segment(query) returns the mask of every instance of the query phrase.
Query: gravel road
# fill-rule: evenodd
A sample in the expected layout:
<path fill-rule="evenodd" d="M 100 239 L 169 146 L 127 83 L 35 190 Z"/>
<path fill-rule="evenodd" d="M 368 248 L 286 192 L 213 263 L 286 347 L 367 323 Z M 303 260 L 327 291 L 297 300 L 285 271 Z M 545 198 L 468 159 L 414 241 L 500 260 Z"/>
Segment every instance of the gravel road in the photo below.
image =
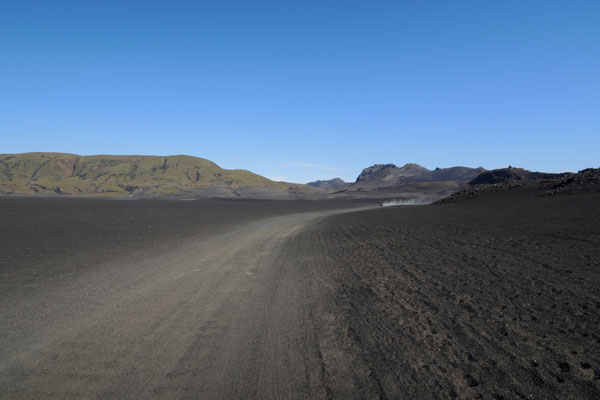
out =
<path fill-rule="evenodd" d="M 159 254 L 141 246 L 135 251 L 104 263 L 88 260 L 97 265 L 93 268 L 66 263 L 55 276 L 42 275 L 33 281 L 22 271 L 8 271 L 6 264 L 2 300 L 0 338 L 0 393 L 3 398 L 244 398 L 316 398 L 329 396 L 310 305 L 315 300 L 305 295 L 311 290 L 308 281 L 301 279 L 302 273 L 283 260 L 289 255 L 281 249 L 296 233 L 316 220 L 345 210 L 314 211 L 271 217 L 229 226 L 214 234 L 177 240 L 171 249 L 163 247 Z"/>
<path fill-rule="evenodd" d="M 346 203 L 219 201 L 182 202 L 25 199 L 0 199 L 0 398 L 47 398 L 366 399 L 478 399 L 594 399 L 600 397 L 600 194 L 543 197 L 518 189 L 462 202 L 424 206 L 377 207 Z"/>

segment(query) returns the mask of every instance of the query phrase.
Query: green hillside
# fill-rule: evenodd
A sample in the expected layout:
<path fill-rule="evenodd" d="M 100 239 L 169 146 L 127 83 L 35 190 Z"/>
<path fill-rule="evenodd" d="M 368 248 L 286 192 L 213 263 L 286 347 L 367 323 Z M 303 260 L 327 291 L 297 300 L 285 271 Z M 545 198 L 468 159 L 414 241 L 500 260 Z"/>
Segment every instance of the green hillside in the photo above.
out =
<path fill-rule="evenodd" d="M 233 188 L 249 186 L 272 189 L 286 190 L 290 186 L 276 182 L 245 170 L 227 170 L 206 159 L 181 155 L 164 157 L 158 156 L 118 156 L 106 155 L 84 156 L 60 153 L 25 153 L 21 154 L 0 154 L 0 193 L 11 194 L 120 195 L 160 195 L 184 192 L 219 185 Z"/>

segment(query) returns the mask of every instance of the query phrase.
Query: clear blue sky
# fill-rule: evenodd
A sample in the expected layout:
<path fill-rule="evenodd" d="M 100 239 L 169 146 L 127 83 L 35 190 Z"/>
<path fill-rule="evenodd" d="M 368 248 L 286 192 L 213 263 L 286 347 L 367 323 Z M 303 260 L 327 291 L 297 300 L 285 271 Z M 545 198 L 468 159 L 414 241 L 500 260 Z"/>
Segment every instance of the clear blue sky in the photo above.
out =
<path fill-rule="evenodd" d="M 0 153 L 55 151 L 83 154 L 188 154 L 211 159 L 226 168 L 245 168 L 272 178 L 302 182 L 339 176 L 352 181 L 363 168 L 375 163 L 417 163 L 430 168 L 460 165 L 496 168 L 510 164 L 543 171 L 576 170 L 600 164 L 600 1 L 309 1 L 49 1 L 5 0 L 0 3 Z"/>

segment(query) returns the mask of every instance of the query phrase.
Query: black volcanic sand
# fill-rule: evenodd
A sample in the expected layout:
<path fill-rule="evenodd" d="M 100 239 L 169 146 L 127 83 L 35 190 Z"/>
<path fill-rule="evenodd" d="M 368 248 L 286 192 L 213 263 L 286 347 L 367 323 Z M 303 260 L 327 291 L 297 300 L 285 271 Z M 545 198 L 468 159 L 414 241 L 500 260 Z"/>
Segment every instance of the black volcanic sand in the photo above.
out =
<path fill-rule="evenodd" d="M 38 281 L 42 284 L 48 279 L 59 279 L 81 273 L 85 268 L 96 268 L 98 264 L 134 254 L 144 257 L 170 250 L 179 242 L 187 240 L 202 240 L 215 234 L 252 221 L 293 213 L 357 207 L 368 203 L 344 201 L 287 201 L 208 199 L 188 201 L 143 199 L 139 200 L 39 197 L 0 197 L 0 278 L 3 293 L 12 289 L 21 290 L 25 280 L 35 286 Z"/>
<path fill-rule="evenodd" d="M 524 187 L 500 193 L 489 193 L 468 201 L 424 206 L 375 207 L 365 211 L 345 212 L 361 204 L 345 202 L 257 201 L 210 200 L 184 201 L 0 198 L 0 398 L 371 398 L 600 399 L 600 194 L 541 196 Z"/>
<path fill-rule="evenodd" d="M 319 284 L 315 291 L 325 292 L 320 334 L 328 339 L 322 350 L 331 379 L 341 379 L 350 383 L 356 398 L 373 398 L 600 399 L 600 194 L 540 198 L 533 188 L 483 196 L 477 200 L 442 205 L 394 207 L 332 217 L 301 233 L 289 254 L 305 254 L 302 264 Z"/>

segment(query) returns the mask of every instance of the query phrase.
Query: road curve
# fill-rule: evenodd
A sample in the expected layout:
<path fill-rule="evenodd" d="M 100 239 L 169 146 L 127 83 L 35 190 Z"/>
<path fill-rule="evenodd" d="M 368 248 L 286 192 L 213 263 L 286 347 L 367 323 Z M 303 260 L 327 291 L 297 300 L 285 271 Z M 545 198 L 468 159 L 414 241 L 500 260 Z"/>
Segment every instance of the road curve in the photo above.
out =
<path fill-rule="evenodd" d="M 171 250 L 151 257 L 135 254 L 95 269 L 86 270 L 85 274 L 63 282 L 50 282 L 45 290 L 14 296 L 3 302 L 0 347 L 3 355 L 0 361 L 0 398 L 261 398 L 331 398 L 332 394 L 322 359 L 314 312 L 319 300 L 304 272 L 295 267 L 292 254 L 286 254 L 284 244 L 305 227 L 318 219 L 350 210 L 330 210 L 274 217 L 246 224 L 198 242 L 193 240 L 177 245 Z"/>

